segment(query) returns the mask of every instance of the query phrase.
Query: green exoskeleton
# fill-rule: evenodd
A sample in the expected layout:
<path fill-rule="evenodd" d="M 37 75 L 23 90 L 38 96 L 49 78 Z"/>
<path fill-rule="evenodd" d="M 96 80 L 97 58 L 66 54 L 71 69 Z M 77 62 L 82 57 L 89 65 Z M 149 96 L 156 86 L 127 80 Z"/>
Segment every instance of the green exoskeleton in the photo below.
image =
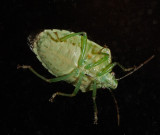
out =
<path fill-rule="evenodd" d="M 118 79 L 116 79 L 114 74 L 112 70 L 115 66 L 119 66 L 123 71 L 131 71 L 123 77 L 125 77 L 131 74 L 153 58 L 154 56 L 151 57 L 138 67 L 126 68 L 120 64 L 116 62 L 112 63 L 110 50 L 106 47 L 102 47 L 94 42 L 87 39 L 87 34 L 84 32 L 74 33 L 69 31 L 63 30 L 54 29 L 52 30 L 45 30 L 37 35 L 32 41 L 30 36 L 29 38 L 30 42 L 30 46 L 32 50 L 36 55 L 39 60 L 42 64 L 52 75 L 56 76 L 56 78 L 50 79 L 45 78 L 34 70 L 31 66 L 25 65 L 22 66 L 18 65 L 18 68 L 27 68 L 31 71 L 37 76 L 47 82 L 51 83 L 61 81 L 65 81 L 74 85 L 75 87 L 73 93 L 69 94 L 67 93 L 57 92 L 53 94 L 49 101 L 53 102 L 54 99 L 57 95 L 71 97 L 75 96 L 80 89 L 83 92 L 92 91 L 93 104 L 94 108 L 94 123 L 97 124 L 98 117 L 97 116 L 98 113 L 96 103 L 96 92 L 98 88 L 108 88 L 111 93 L 114 99 L 117 109 L 118 125 L 119 123 L 119 112 L 117 102 L 111 90 L 116 89 L 118 84 Z"/>

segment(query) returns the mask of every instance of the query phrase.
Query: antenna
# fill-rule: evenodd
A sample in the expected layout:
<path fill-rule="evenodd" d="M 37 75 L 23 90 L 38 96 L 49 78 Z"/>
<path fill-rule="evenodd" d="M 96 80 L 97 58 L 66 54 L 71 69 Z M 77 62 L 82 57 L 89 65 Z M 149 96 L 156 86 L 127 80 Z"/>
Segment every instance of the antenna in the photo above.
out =
<path fill-rule="evenodd" d="M 111 94 L 112 97 L 114 101 L 117 113 L 117 117 L 118 127 L 120 124 L 120 119 L 119 108 L 118 103 L 114 94 L 110 89 L 108 89 Z"/>

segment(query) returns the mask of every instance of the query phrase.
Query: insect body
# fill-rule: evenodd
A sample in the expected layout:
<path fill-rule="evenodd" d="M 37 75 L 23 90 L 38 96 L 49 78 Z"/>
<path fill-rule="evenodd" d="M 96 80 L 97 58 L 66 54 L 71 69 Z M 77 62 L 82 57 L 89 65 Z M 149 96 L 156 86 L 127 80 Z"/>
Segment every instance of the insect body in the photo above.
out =
<path fill-rule="evenodd" d="M 117 64 L 123 71 L 131 71 L 130 74 L 136 70 L 145 63 L 141 64 L 137 69 L 136 67 L 130 68 L 126 68 L 116 62 L 112 63 L 111 58 L 111 53 L 108 47 L 102 47 L 94 42 L 87 39 L 87 34 L 84 32 L 75 33 L 63 30 L 52 29 L 54 30 L 45 30 L 36 36 L 32 41 L 30 36 L 29 39 L 31 43 L 30 45 L 32 50 L 36 55 L 39 60 L 46 69 L 53 75 L 58 78 L 48 79 L 44 77 L 38 73 L 30 66 L 22 65 L 24 66 L 18 66 L 18 68 L 28 68 L 36 75 L 47 82 L 57 82 L 63 80 L 74 85 L 75 87 L 74 91 L 70 94 L 58 92 L 54 93 L 50 99 L 51 103 L 57 95 L 72 97 L 75 96 L 80 89 L 82 92 L 93 91 L 92 95 L 94 107 L 94 123 L 96 124 L 98 119 L 97 114 L 98 113 L 96 103 L 96 91 L 98 88 L 117 89 L 118 82 L 113 73 L 112 70 Z M 148 62 L 153 56 L 149 60 L 145 61 Z"/>

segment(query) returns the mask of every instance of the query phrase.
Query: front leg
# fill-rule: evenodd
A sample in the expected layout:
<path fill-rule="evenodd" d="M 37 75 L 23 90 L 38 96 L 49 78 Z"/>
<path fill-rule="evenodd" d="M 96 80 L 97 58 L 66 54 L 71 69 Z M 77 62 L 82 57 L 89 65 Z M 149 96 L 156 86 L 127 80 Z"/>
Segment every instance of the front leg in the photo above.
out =
<path fill-rule="evenodd" d="M 110 64 L 105 68 L 101 71 L 97 73 L 97 76 L 101 76 L 110 72 L 116 65 L 120 67 L 123 71 L 127 72 L 130 71 L 129 73 L 122 77 L 116 80 L 120 80 L 128 76 L 129 75 L 130 75 L 139 69 L 147 63 L 154 58 L 154 55 L 152 56 L 138 66 L 134 66 L 130 68 L 126 68 L 117 62 L 112 63 Z"/>
<path fill-rule="evenodd" d="M 120 64 L 116 62 L 115 62 L 113 63 L 112 63 L 107 66 L 105 67 L 107 68 L 105 68 L 101 71 L 97 73 L 97 76 L 101 76 L 108 73 L 112 71 L 113 68 L 117 65 L 124 71 L 126 71 L 124 72 L 130 71 L 136 68 L 135 67 L 135 66 L 130 68 L 126 68 Z"/>

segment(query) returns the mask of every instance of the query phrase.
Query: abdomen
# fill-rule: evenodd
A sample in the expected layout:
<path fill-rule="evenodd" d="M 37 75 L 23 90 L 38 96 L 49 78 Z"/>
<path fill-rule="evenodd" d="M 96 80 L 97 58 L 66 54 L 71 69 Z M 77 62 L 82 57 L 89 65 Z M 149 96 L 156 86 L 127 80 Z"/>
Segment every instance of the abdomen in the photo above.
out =
<path fill-rule="evenodd" d="M 50 73 L 56 76 L 62 76 L 68 74 L 74 70 L 78 65 L 78 62 L 80 55 L 81 52 L 80 45 L 70 42 L 67 39 L 67 42 L 54 41 L 54 40 L 58 40 L 54 32 L 56 32 L 59 38 L 63 37 L 66 35 L 70 34 L 69 32 L 65 31 L 57 32 L 58 31 L 45 30 L 44 32 L 40 33 L 38 37 L 36 42 L 34 44 L 33 50 L 37 56 L 38 58 L 42 63 L 45 68 L 49 70 Z"/>
<path fill-rule="evenodd" d="M 56 77 L 66 75 L 70 73 L 76 68 L 79 68 L 80 73 L 82 71 L 86 74 L 82 81 L 82 83 L 80 88 L 84 93 L 88 88 L 93 78 L 95 78 L 97 73 L 98 72 L 111 62 L 110 51 L 108 48 L 104 48 L 93 42 L 89 40 L 87 40 L 86 56 L 85 63 L 82 67 L 78 67 L 78 61 L 80 57 L 81 53 L 81 36 L 75 36 L 70 38 L 62 42 L 58 39 L 67 35 L 71 34 L 71 32 L 63 30 L 45 30 L 38 35 L 34 42 L 33 48 L 33 52 L 37 55 L 37 57 L 41 62 L 44 67 L 52 74 L 56 76 Z M 107 61 L 93 68 L 88 70 L 84 68 L 87 64 L 93 63 L 105 56 L 103 55 L 105 54 L 101 54 L 101 52 L 106 53 L 110 56 L 109 57 Z M 69 78 L 65 81 L 72 83 L 74 85 L 75 85 L 78 78 L 78 76 L 73 76 Z"/>

